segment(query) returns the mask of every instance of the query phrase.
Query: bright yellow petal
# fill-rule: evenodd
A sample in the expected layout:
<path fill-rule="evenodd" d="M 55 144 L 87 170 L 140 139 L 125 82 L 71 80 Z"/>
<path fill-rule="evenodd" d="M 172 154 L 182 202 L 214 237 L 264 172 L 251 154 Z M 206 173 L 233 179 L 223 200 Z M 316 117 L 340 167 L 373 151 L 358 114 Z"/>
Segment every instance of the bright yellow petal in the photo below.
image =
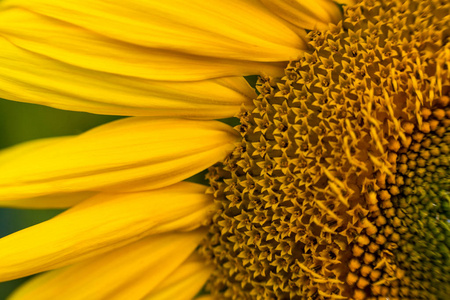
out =
<path fill-rule="evenodd" d="M 43 147 L 57 142 L 67 140 L 71 137 L 52 137 L 50 138 L 44 138 L 36 140 L 28 141 L 8 148 L 0 151 L 0 165 L 8 162 L 15 158 L 36 150 Z"/>
<path fill-rule="evenodd" d="M 192 0 L 188 1 L 178 0 L 130 0 L 126 2 L 114 0 L 67 0 L 63 1 L 49 0 L 8 0 L 1 3 L 1 14 L 6 14 L 8 9 L 18 10 L 24 9 L 59 20 L 65 23 L 79 26 L 85 29 L 115 40 L 150 48 L 202 56 L 245 61 L 286 61 L 297 57 L 305 44 L 303 40 L 256 0 L 207 0 Z M 61 39 L 67 41 L 67 37 L 62 37 L 56 32 L 45 30 L 41 33 L 39 21 L 34 20 L 27 24 L 16 23 L 21 19 L 10 18 L 4 27 L 19 27 L 17 35 L 21 35 L 25 39 L 41 40 L 48 45 L 46 49 L 56 49 L 69 48 L 67 44 L 76 45 L 71 51 L 85 50 L 88 54 L 91 48 L 84 49 L 85 41 L 69 41 L 60 45 Z M 4 35 L 8 38 L 15 29 L 11 29 Z M 53 56 L 53 51 L 44 55 Z"/>
<path fill-rule="evenodd" d="M 348 6 L 356 4 L 357 0 L 335 0 L 335 2 L 341 4 L 346 5 L 350 5 Z"/>
<path fill-rule="evenodd" d="M 201 261 L 186 260 L 195 249 L 207 233 L 203 228 L 195 231 L 182 233 L 168 233 L 147 237 L 128 245 L 101 255 L 83 261 L 73 265 L 37 276 L 22 286 L 11 296 L 10 300 L 35 300 L 58 299 L 71 300 L 94 299 L 115 299 L 140 300 L 151 291 L 160 289 L 160 285 L 164 285 L 167 277 L 172 278 L 174 272 L 179 273 L 178 269 L 185 270 L 189 264 L 192 271 L 196 266 L 201 265 Z"/>
<path fill-rule="evenodd" d="M 99 193 L 97 192 L 89 192 L 85 191 L 85 192 L 64 193 L 48 195 L 37 197 L 29 198 L 25 198 L 10 200 L 0 200 L 0 207 L 18 208 L 25 209 L 59 209 L 68 208 L 73 206 Z"/>
<path fill-rule="evenodd" d="M 334 1 L 328 0 L 314 0 L 310 1 L 298 0 L 259 0 L 263 3 L 273 12 L 292 24 L 300 28 L 304 28 L 312 30 L 317 29 L 327 29 L 329 23 L 336 23 L 341 19 L 342 15 L 339 8 Z"/>
<path fill-rule="evenodd" d="M 224 1 L 216 0 L 208 1 L 196 0 L 187 2 L 178 0 L 160 1 L 131 0 L 126 3 L 111 0 L 81 1 L 63 1 L 41 0 L 31 1 L 11 0 L 0 3 L 0 97 L 11 100 L 41 104 L 63 109 L 115 115 L 150 116 L 172 116 L 209 119 L 230 117 L 237 113 L 242 103 L 251 103 L 254 94 L 242 78 L 230 78 L 239 89 L 231 89 L 221 81 L 202 81 L 208 79 L 267 73 L 279 75 L 286 61 L 298 57 L 305 45 L 303 40 L 278 18 L 272 14 L 256 0 L 245 1 L 235 0 Z"/>
<path fill-rule="evenodd" d="M 231 127 L 216 121 L 198 121 L 179 119 L 156 119 L 135 117 L 120 120 L 98 127 L 78 136 L 55 142 L 0 164 L 0 201 L 31 198 L 48 195 L 89 191 L 117 191 L 121 192 L 154 189 L 177 183 L 207 168 L 223 158 L 233 150 L 236 134 Z"/>
<path fill-rule="evenodd" d="M 191 183 L 180 183 L 170 187 L 147 192 L 116 194 L 100 194 L 81 203 L 54 218 L 10 235 L 0 239 L 0 281 L 5 281 L 65 266 L 118 248 L 147 236 L 167 232 L 197 228 L 209 218 L 213 208 L 212 199 L 204 193 L 206 187 Z"/>
<path fill-rule="evenodd" d="M 74 193 L 49 195 L 47 195 L 40 197 L 11 200 L 0 200 L 0 206 L 6 207 L 17 208 L 45 209 L 50 208 L 65 208 L 70 207 L 93 196 L 97 192 L 78 192 Z M 53 143 L 70 139 L 70 137 L 57 137 L 53 138 L 45 138 L 27 142 L 14 146 L 0 152 L 0 165 L 8 162 L 20 156 L 25 155 L 42 147 L 50 145 Z"/>
<path fill-rule="evenodd" d="M 201 257 L 199 254 L 195 253 L 187 260 L 169 276 L 153 291 L 144 298 L 146 300 L 191 300 L 201 289 L 213 271 L 211 266 L 206 265 L 204 257 Z"/>
<path fill-rule="evenodd" d="M 150 80 L 145 78 L 136 71 L 136 77 L 128 76 L 106 72 L 95 71 L 70 65 L 20 48 L 0 37 L 0 87 L 0 97 L 11 100 L 41 104 L 62 109 L 112 115 L 159 116 L 173 116 L 209 119 L 231 117 L 239 111 L 241 104 L 248 104 L 255 98 L 255 94 L 244 79 L 238 77 L 205 81 L 187 82 L 170 82 Z M 208 73 L 209 67 L 207 63 L 203 66 L 176 60 L 180 73 L 173 74 L 184 74 L 180 68 L 187 67 L 194 77 L 196 72 L 202 76 Z M 168 68 L 169 73 L 174 71 L 175 66 L 170 66 L 164 57 L 158 55 L 153 62 L 154 68 Z M 137 60 L 134 65 L 145 70 L 152 70 L 152 67 Z M 118 54 L 117 61 L 122 62 L 127 60 L 123 58 L 128 51 L 132 56 L 134 52 L 125 50 L 123 54 Z M 122 65 L 113 67 L 119 72 L 126 70 Z M 98 61 L 105 66 L 112 66 L 112 63 Z M 154 70 L 155 74 L 164 74 L 164 70 Z M 95 64 L 95 57 L 89 64 Z M 113 44 L 110 52 L 115 52 Z M 104 56 L 104 51 L 98 54 Z M 130 73 L 136 70 L 130 68 Z M 204 63 L 200 59 L 199 64 Z"/>

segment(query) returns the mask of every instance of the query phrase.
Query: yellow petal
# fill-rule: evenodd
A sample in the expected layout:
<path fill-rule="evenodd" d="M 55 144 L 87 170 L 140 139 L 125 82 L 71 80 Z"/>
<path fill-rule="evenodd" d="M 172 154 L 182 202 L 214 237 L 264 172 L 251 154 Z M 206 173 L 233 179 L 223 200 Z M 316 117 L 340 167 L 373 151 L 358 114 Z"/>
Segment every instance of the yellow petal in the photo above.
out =
<path fill-rule="evenodd" d="M 213 208 L 212 199 L 204 193 L 206 187 L 199 185 L 185 182 L 166 188 L 152 191 L 136 193 L 110 194 L 106 193 L 100 194 L 83 202 L 52 219 L 12 234 L 0 239 L 0 281 L 5 281 L 69 265 L 123 246 L 147 236 L 166 232 L 192 229 L 198 227 L 208 219 Z"/>
<path fill-rule="evenodd" d="M 4 163 L 8 162 L 17 157 L 28 153 L 36 150 L 42 147 L 47 146 L 58 141 L 68 140 L 71 137 L 52 137 L 50 138 L 44 138 L 36 140 L 28 141 L 8 148 L 0 151 L 0 165 Z"/>
<path fill-rule="evenodd" d="M 25 209 L 59 209 L 68 208 L 73 206 L 99 193 L 97 192 L 89 192 L 85 191 L 85 192 L 64 193 L 48 195 L 38 197 L 17 199 L 11 200 L 0 200 L 0 207 L 18 208 Z"/>
<path fill-rule="evenodd" d="M 97 192 L 77 192 L 75 193 L 61 194 L 47 195 L 40 197 L 11 200 L 0 200 L 0 206 L 6 207 L 17 208 L 43 209 L 54 208 L 65 208 L 70 207 L 93 196 Z M 70 137 L 55 137 L 53 138 L 45 138 L 27 142 L 14 146 L 0 152 L 0 165 L 18 157 L 18 156 L 25 155 L 42 147 L 64 140 L 70 139 Z"/>
<path fill-rule="evenodd" d="M 173 116 L 209 119 L 231 117 L 238 112 L 242 104 L 248 104 L 255 98 L 255 94 L 244 78 L 235 77 L 231 78 L 189 82 L 170 82 L 150 80 L 142 77 L 138 72 L 130 67 L 129 73 L 136 71 L 136 77 L 128 76 L 106 72 L 95 71 L 67 64 L 20 48 L 0 37 L 0 87 L 0 97 L 11 100 L 41 104 L 62 109 L 112 115 L 159 116 Z M 197 72 L 201 77 L 208 73 L 209 67 L 205 65 L 206 69 L 199 65 L 191 64 L 188 69 L 194 77 Z M 155 56 L 154 68 L 165 68 L 169 66 L 167 61 L 160 61 L 161 56 Z M 126 61 L 124 53 L 129 52 L 132 56 L 134 52 L 125 50 L 123 54 L 117 54 L 117 61 Z M 151 71 L 151 66 L 143 64 L 137 61 L 136 66 Z M 123 65 L 114 67 L 119 73 L 127 69 Z M 180 68 L 189 66 L 186 62 L 176 61 Z M 103 62 L 99 61 L 103 66 L 114 66 L 109 62 Z M 164 74 L 165 70 L 154 70 L 155 74 Z M 166 70 L 173 72 L 175 65 Z M 96 57 L 89 64 L 95 64 Z M 107 51 L 113 52 L 117 47 Z M 104 51 L 98 54 L 104 56 Z M 199 64 L 204 63 L 200 59 Z"/>
<path fill-rule="evenodd" d="M 343 5 L 348 5 L 350 6 L 356 4 L 357 0 L 335 0 L 335 2 Z"/>
<path fill-rule="evenodd" d="M 233 149 L 236 135 L 231 127 L 216 121 L 198 121 L 179 119 L 155 119 L 140 117 L 134 117 L 120 120 L 98 127 L 78 136 L 64 139 L 39 148 L 0 164 L 0 201 L 31 198 L 49 195 L 90 191 L 117 191 L 121 192 L 154 189 L 177 183 L 207 168 L 223 158 Z"/>
<path fill-rule="evenodd" d="M 179 273 L 179 269 L 184 270 L 189 266 L 192 271 L 199 265 L 203 266 L 201 261 L 192 259 L 186 260 L 196 248 L 207 232 L 203 228 L 192 232 L 178 233 L 174 232 L 147 237 L 123 247 L 64 268 L 48 272 L 32 279 L 15 291 L 10 299 L 23 300 L 27 299 L 34 300 L 57 299 L 71 300 L 94 299 L 118 299 L 137 300 L 141 299 L 151 291 L 160 289 L 160 286 L 165 284 L 167 276 L 172 278 L 174 272 Z"/>
<path fill-rule="evenodd" d="M 106 0 L 86 1 L 56 1 L 46 0 L 30 1 L 12 0 L 1 2 L 0 10 L 0 97 L 11 100 L 41 104 L 58 108 L 104 114 L 143 116 L 172 116 L 213 119 L 233 116 L 238 110 L 241 103 L 249 103 L 254 96 L 243 79 L 227 79 L 239 82 L 239 90 L 233 90 L 219 81 L 203 82 L 208 79 L 265 73 L 279 75 L 286 61 L 298 57 L 305 45 L 303 39 L 255 0 L 206 1 L 198 0 L 186 2 L 178 0 L 160 1 L 131 0 L 125 5 L 119 1 Z"/>
<path fill-rule="evenodd" d="M 188 1 L 178 0 L 130 0 L 125 3 L 117 0 L 67 0 L 63 1 L 45 0 L 8 0 L 1 3 L 1 14 L 6 14 L 8 9 L 18 10 L 24 9 L 59 20 L 67 24 L 79 26 L 87 31 L 91 31 L 114 40 L 149 48 L 201 56 L 246 61 L 262 61 L 267 62 L 286 61 L 297 57 L 305 44 L 303 40 L 256 0 L 208 0 L 192 0 Z M 33 20 L 28 24 L 20 24 L 21 19 L 9 18 L 9 23 L 1 27 L 19 27 L 17 35 L 22 34 L 24 39 L 41 40 L 41 43 L 49 43 L 46 49 L 55 49 L 69 48 L 67 44 L 76 45 L 71 51 L 85 51 L 89 53 L 90 49 L 83 39 L 77 40 L 78 35 L 60 37 L 59 30 L 41 32 L 41 21 Z M 53 51 L 44 54 L 53 57 Z M 5 37 L 11 37 L 8 29 Z M 67 41 L 74 37 L 75 41 Z M 61 40 L 67 42 L 60 45 Z M 107 51 L 101 54 L 109 55 Z M 12 33 L 16 30 L 11 28 Z"/>
<path fill-rule="evenodd" d="M 195 252 L 191 257 L 178 268 L 169 276 L 153 291 L 144 298 L 146 300 L 163 300 L 167 299 L 176 300 L 191 300 L 200 290 L 206 282 L 213 270 L 211 266 L 206 265 L 205 259 Z"/>
<path fill-rule="evenodd" d="M 310 1 L 298 0 L 259 0 L 263 3 L 273 12 L 292 24 L 300 28 L 304 28 L 312 30 L 317 29 L 327 29 L 329 23 L 337 23 L 342 16 L 339 8 L 332 0 L 314 0 Z"/>

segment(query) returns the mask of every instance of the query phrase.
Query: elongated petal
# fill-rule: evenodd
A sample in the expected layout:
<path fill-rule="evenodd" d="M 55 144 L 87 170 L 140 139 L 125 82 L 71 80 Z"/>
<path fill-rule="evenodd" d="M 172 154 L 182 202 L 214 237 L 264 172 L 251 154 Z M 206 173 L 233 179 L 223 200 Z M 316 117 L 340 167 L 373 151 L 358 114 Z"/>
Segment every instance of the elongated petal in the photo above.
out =
<path fill-rule="evenodd" d="M 0 165 L 8 162 L 20 156 L 27 154 L 45 146 L 51 145 L 51 144 L 70 139 L 70 137 L 52 137 L 50 138 L 45 138 L 24 142 L 20 144 L 16 145 L 0 151 Z"/>
<path fill-rule="evenodd" d="M 0 206 L 6 207 L 17 208 L 45 209 L 52 208 L 65 208 L 70 207 L 93 196 L 97 192 L 77 192 L 75 193 L 47 195 L 41 197 L 17 199 L 13 200 L 0 200 Z M 20 156 L 25 155 L 38 149 L 58 142 L 70 139 L 70 137 L 56 137 L 54 138 L 45 138 L 27 142 L 14 146 L 0 152 L 0 165 L 8 162 Z"/>
<path fill-rule="evenodd" d="M 303 40 L 256 0 L 208 0 L 192 0 L 188 1 L 178 0 L 130 0 L 126 2 L 114 0 L 67 0 L 63 1 L 47 0 L 4 0 L 1 6 L 4 10 L 24 8 L 33 12 L 53 18 L 69 24 L 77 25 L 87 30 L 119 41 L 150 48 L 202 56 L 245 61 L 284 61 L 297 57 L 300 51 L 305 45 Z M 25 28 L 25 30 L 18 29 L 22 34 L 31 29 L 30 35 L 34 34 L 39 39 L 43 38 L 50 42 L 49 48 L 62 48 L 66 45 L 58 45 L 60 36 L 47 31 L 39 32 L 40 25 L 33 21 L 28 25 L 15 23 L 15 19 L 9 19 L 11 27 Z M 81 40 L 83 46 L 89 46 Z"/>
<path fill-rule="evenodd" d="M 82 191 L 82 192 L 67 193 L 63 193 L 47 195 L 37 197 L 16 199 L 12 200 L 0 200 L 0 207 L 16 208 L 23 209 L 59 209 L 68 208 L 73 206 L 99 193 L 95 192 Z"/>
<path fill-rule="evenodd" d="M 206 1 L 198 0 L 188 2 L 179 0 L 159 1 L 132 0 L 125 3 L 117 0 L 69 1 L 36 0 L 32 1 L 12 0 L 1 2 L 0 10 L 0 97 L 11 100 L 41 104 L 58 108 L 104 114 L 142 116 L 173 116 L 210 119 L 230 117 L 237 113 L 242 103 L 250 103 L 254 95 L 242 78 L 227 79 L 238 83 L 239 90 L 231 89 L 221 81 L 203 82 L 209 79 L 266 73 L 279 76 L 287 60 L 297 58 L 305 45 L 302 38 L 255 0 Z"/>
<path fill-rule="evenodd" d="M 314 0 L 310 1 L 298 0 L 259 0 L 263 3 L 271 10 L 282 18 L 294 25 L 300 28 L 304 28 L 312 30 L 315 29 L 324 29 L 328 28 L 328 24 L 333 22 L 337 23 L 341 17 L 341 13 L 337 5 L 332 0 Z"/>
<path fill-rule="evenodd" d="M 155 119 L 134 117 L 120 120 L 98 127 L 83 134 L 50 144 L 0 164 L 0 201 L 31 198 L 48 195 L 94 191 L 117 191 L 122 192 L 152 189 L 167 186 L 183 180 L 205 169 L 223 158 L 232 150 L 236 136 L 231 127 L 216 121 L 197 121 L 178 119 Z"/>
<path fill-rule="evenodd" d="M 56 270 L 37 276 L 22 286 L 11 296 L 11 300 L 23 300 L 27 299 L 34 300 L 59 299 L 69 300 L 96 299 L 116 299 L 139 300 L 151 291 L 158 290 L 167 281 L 167 277 L 174 280 L 173 272 L 177 274 L 189 267 L 189 271 L 204 271 L 197 266 L 201 266 L 207 269 L 200 260 L 187 259 L 196 248 L 207 232 L 203 228 L 195 231 L 182 233 L 168 233 L 147 237 L 123 247 L 64 268 Z"/>
<path fill-rule="evenodd" d="M 204 261 L 204 258 L 196 253 L 194 253 L 191 257 L 178 268 L 169 276 L 153 291 L 144 298 L 146 300 L 162 300 L 166 299 L 179 300 L 192 300 L 206 282 L 212 271 L 212 267 L 207 265 Z"/>
<path fill-rule="evenodd" d="M 65 266 L 118 248 L 147 236 L 177 230 L 193 229 L 205 222 L 210 215 L 213 204 L 209 196 L 205 195 L 205 187 L 191 183 L 180 183 L 170 187 L 147 192 L 116 194 L 100 194 L 83 202 L 50 220 L 33 226 L 0 239 L 0 281 L 5 281 Z M 195 218 L 189 217 L 191 215 L 197 216 Z"/>
<path fill-rule="evenodd" d="M 11 100 L 40 104 L 68 110 L 83 111 L 100 114 L 146 116 L 174 116 L 209 119 L 230 117 L 237 113 L 241 105 L 250 103 L 255 96 L 254 92 L 243 78 L 238 77 L 203 81 L 187 82 L 170 82 L 150 80 L 142 77 L 138 70 L 130 69 L 129 74 L 136 70 L 136 77 L 122 75 L 109 72 L 102 72 L 74 66 L 22 49 L 0 37 L 0 87 L 0 97 Z M 166 74 L 173 79 L 183 79 L 182 77 L 176 78 L 177 74 L 198 73 L 197 80 L 209 73 L 209 66 L 192 65 L 192 61 L 189 70 L 171 75 L 175 66 Z M 165 74 L 163 68 L 168 67 L 168 61 L 164 61 L 164 56 L 156 55 L 153 64 L 154 74 Z M 121 62 L 126 61 L 126 53 L 130 52 L 130 56 L 135 56 L 132 51 L 125 50 L 123 54 L 117 54 L 117 60 Z M 136 67 L 146 70 L 153 69 L 147 64 L 143 64 L 136 58 Z M 182 61 L 176 61 L 180 68 L 187 67 L 189 63 Z M 123 72 L 127 68 L 120 66 L 115 66 L 118 73 Z M 112 66 L 111 62 L 100 62 L 104 66 Z M 96 59 L 94 58 L 88 63 L 95 64 Z M 226 72 L 212 76 L 227 75 Z M 114 45 L 108 52 L 114 52 Z M 103 56 L 105 52 L 100 52 L 98 56 Z M 199 64 L 205 63 L 199 59 Z"/>

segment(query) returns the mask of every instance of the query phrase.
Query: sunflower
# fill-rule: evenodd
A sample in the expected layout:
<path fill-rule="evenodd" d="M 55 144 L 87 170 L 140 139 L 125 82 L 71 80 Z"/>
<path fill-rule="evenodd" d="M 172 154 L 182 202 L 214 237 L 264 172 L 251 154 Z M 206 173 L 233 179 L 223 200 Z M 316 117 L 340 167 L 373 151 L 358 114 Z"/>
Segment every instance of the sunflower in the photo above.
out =
<path fill-rule="evenodd" d="M 11 100 L 41 104 L 63 109 L 132 117 L 105 124 L 77 136 L 49 138 L 18 145 L 0 153 L 0 204 L 7 207 L 69 208 L 54 218 L 0 239 L 0 279 L 4 281 L 48 271 L 31 279 L 13 294 L 10 299 L 192 299 L 206 282 L 207 299 L 445 299 L 450 292 L 450 158 L 450 3 L 436 0 L 385 1 L 365 0 L 353 5 L 322 0 L 314 2 L 257 0 L 166 1 L 132 0 L 124 4 L 109 0 L 81 1 L 5 0 L 0 3 L 2 62 L 0 97 Z M 182 181 L 208 167 L 209 187 Z M 241 124 L 234 128 L 214 120 L 238 115 Z M 260 74 L 255 93 L 242 76 Z"/>

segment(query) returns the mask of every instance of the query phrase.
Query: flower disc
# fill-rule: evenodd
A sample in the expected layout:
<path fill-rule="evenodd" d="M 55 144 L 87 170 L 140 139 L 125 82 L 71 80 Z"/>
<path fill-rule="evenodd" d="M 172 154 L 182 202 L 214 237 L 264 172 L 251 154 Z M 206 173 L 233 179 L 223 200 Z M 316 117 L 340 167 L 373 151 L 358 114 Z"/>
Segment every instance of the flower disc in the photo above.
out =
<path fill-rule="evenodd" d="M 301 59 L 290 63 L 282 79 L 260 78 L 258 83 L 259 97 L 254 101 L 256 108 L 241 113 L 239 130 L 243 139 L 224 163 L 211 168 L 208 176 L 218 209 L 214 217 L 209 237 L 200 250 L 216 264 L 216 270 L 209 284 L 211 290 L 230 299 L 381 299 L 445 299 L 450 292 L 450 207 L 449 203 L 450 181 L 450 61 L 449 26 L 450 4 L 446 1 L 381 1 L 367 0 L 353 7 L 346 8 L 344 20 L 325 31 L 309 32 L 310 49 Z"/>

